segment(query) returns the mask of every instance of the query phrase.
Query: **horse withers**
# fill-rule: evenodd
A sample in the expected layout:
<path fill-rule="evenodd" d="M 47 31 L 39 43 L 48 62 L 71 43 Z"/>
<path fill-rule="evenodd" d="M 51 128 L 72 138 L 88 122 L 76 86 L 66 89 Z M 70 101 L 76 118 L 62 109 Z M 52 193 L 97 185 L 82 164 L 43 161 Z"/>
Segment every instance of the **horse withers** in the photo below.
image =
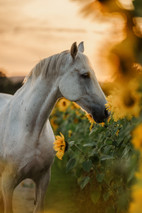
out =
<path fill-rule="evenodd" d="M 54 135 L 49 120 L 50 114 L 55 104 L 58 99 L 64 97 L 79 104 L 82 108 L 92 115 L 96 122 L 102 122 L 108 117 L 108 113 L 105 107 L 106 99 L 104 94 L 96 78 L 93 70 L 86 55 L 83 54 L 84 50 L 83 41 L 77 46 L 76 42 L 72 44 L 70 51 L 65 51 L 42 60 L 34 67 L 25 80 L 23 85 L 13 96 L 9 95 L 0 94 L 0 157 L 2 164 L 0 171 L 1 171 L 1 187 L 2 199 L 4 203 L 4 213 L 12 213 L 12 202 L 13 192 L 16 186 L 24 179 L 29 178 L 35 182 L 36 188 L 35 204 L 34 213 L 43 212 L 43 203 L 45 194 L 50 178 L 50 172 L 55 154 L 53 149 Z"/>

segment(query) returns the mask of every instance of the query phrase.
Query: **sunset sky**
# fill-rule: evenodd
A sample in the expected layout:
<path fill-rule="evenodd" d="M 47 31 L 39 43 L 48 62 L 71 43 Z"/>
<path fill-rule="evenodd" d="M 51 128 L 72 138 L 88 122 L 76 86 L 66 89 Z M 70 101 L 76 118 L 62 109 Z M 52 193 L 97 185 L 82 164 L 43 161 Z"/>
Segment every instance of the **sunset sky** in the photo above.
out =
<path fill-rule="evenodd" d="M 100 63 L 98 53 L 103 55 L 107 54 L 104 50 L 101 54 L 103 44 L 105 45 L 110 40 L 108 32 L 113 33 L 114 30 L 111 23 L 102 23 L 93 21 L 88 18 L 84 18 L 80 13 L 80 5 L 69 0 L 51 0 L 53 1 L 45 0 L 25 0 L 21 1 L 17 0 L 0 0 L 0 45 L 1 49 L 0 54 L 0 68 L 6 71 L 7 76 L 16 76 L 27 75 L 35 64 L 41 59 L 70 48 L 71 44 L 75 41 L 79 42 L 84 40 L 85 44 L 85 52 L 89 57 L 94 66 L 97 77 L 103 80 L 109 76 L 109 72 L 107 70 L 111 69 L 111 65 L 105 68 L 106 72 L 103 71 L 104 67 Z M 115 35 L 117 35 L 117 31 L 122 26 L 115 26 Z"/>

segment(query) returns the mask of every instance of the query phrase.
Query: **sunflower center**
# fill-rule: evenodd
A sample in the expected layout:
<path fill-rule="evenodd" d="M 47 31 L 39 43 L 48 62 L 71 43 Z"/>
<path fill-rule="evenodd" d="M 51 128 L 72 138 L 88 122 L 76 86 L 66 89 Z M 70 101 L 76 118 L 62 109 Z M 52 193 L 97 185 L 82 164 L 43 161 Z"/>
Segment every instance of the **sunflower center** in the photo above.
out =
<path fill-rule="evenodd" d="M 64 107 L 66 106 L 66 102 L 64 100 L 63 103 L 62 103 Z"/>
<path fill-rule="evenodd" d="M 125 95 L 124 100 L 124 102 L 125 106 L 130 107 L 132 107 L 135 103 L 135 99 L 132 95 L 131 93 L 130 95 L 126 97 Z"/>

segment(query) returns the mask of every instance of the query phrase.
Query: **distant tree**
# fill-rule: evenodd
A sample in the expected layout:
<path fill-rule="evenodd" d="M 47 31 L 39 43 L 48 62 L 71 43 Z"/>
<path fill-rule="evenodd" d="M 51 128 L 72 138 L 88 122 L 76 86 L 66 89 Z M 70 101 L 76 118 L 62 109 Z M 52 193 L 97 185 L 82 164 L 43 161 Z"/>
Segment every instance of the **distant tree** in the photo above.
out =
<path fill-rule="evenodd" d="M 4 70 L 0 69 L 0 93 L 8 93 L 13 94 L 22 86 L 22 82 L 14 83 L 7 77 Z"/>
<path fill-rule="evenodd" d="M 0 71 L 0 79 L 3 78 L 5 78 L 6 77 L 5 73 L 1 70 Z"/>

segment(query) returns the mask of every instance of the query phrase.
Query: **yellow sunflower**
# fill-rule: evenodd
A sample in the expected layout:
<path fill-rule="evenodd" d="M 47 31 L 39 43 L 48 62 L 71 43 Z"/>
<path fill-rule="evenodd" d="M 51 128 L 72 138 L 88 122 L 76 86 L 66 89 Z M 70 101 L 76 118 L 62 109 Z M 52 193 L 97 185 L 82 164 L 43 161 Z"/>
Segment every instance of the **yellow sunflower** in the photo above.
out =
<path fill-rule="evenodd" d="M 72 103 L 72 109 L 80 109 L 80 107 L 77 103 L 73 102 Z"/>
<path fill-rule="evenodd" d="M 71 102 L 68 100 L 64 98 L 62 98 L 62 100 L 61 98 L 57 104 L 57 108 L 58 106 L 59 111 L 63 112 L 70 106 Z"/>
<path fill-rule="evenodd" d="M 140 181 L 142 184 L 142 163 L 141 165 L 142 155 L 139 161 L 140 165 L 139 166 L 139 170 L 135 172 L 135 176 L 137 179 L 137 184 L 136 184 L 137 186 Z"/>
<path fill-rule="evenodd" d="M 53 147 L 56 152 L 57 152 L 56 155 L 61 161 L 62 159 L 65 151 L 66 145 L 66 144 L 64 136 L 61 132 L 60 135 L 54 137 L 56 138 L 56 139 L 54 143 L 54 147 Z"/>
<path fill-rule="evenodd" d="M 52 128 L 56 131 L 58 127 L 58 124 L 56 122 L 56 117 L 55 116 L 51 118 L 50 121 Z"/>
<path fill-rule="evenodd" d="M 95 123 L 96 123 L 91 115 L 92 114 L 86 113 L 86 116 L 91 124 L 90 127 L 90 132 L 92 128 L 94 124 Z"/>
<path fill-rule="evenodd" d="M 104 124 L 106 123 L 102 122 L 98 124 L 101 125 L 103 127 L 106 125 Z"/>
<path fill-rule="evenodd" d="M 135 148 L 141 151 L 142 153 L 142 123 L 140 124 L 136 127 L 132 133 L 132 142 Z"/>
<path fill-rule="evenodd" d="M 72 135 L 72 130 L 68 130 L 68 137 L 71 137 Z"/>
<path fill-rule="evenodd" d="M 122 84 L 119 84 L 119 88 L 117 87 L 107 99 L 108 103 L 106 104 L 106 108 L 113 113 L 113 117 L 115 121 L 117 121 L 125 117 L 128 119 L 131 119 L 132 117 L 133 116 L 138 117 L 140 112 L 140 94 L 138 91 L 138 83 L 135 81 L 131 81 L 127 83 L 125 81 L 122 86 Z"/>
<path fill-rule="evenodd" d="M 141 199 L 142 197 L 142 164 L 140 163 L 139 171 L 136 172 L 135 175 L 137 179 L 137 180 L 136 184 L 132 187 L 132 202 L 130 203 L 129 212 L 130 213 L 141 213 L 142 205 Z M 141 158 L 140 161 L 141 163 Z"/>
<path fill-rule="evenodd" d="M 133 189 L 132 196 L 132 201 L 130 205 L 129 212 L 130 213 L 141 213 L 142 211 L 142 188 L 140 187 L 136 187 Z"/>
<path fill-rule="evenodd" d="M 81 116 L 80 110 L 81 108 L 77 103 L 73 102 L 71 102 L 71 104 L 70 108 L 73 110 L 75 110 L 76 115 Z"/>
<path fill-rule="evenodd" d="M 121 130 L 117 130 L 116 135 L 117 137 L 119 135 L 119 131 Z"/>

